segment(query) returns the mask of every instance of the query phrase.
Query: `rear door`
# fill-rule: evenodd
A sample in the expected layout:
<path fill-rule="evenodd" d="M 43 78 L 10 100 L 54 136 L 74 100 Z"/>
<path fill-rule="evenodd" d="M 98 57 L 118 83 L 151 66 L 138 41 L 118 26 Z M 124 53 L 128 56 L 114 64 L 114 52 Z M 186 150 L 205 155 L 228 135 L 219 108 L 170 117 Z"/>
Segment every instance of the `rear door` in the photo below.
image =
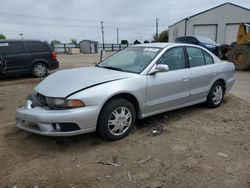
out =
<path fill-rule="evenodd" d="M 1 42 L 0 45 L 0 52 L 5 60 L 7 66 L 6 73 L 23 73 L 27 71 L 27 68 L 28 66 L 24 44 L 22 41 L 10 41 L 8 42 Z"/>
<path fill-rule="evenodd" d="M 52 51 L 49 46 L 49 45 L 44 42 L 38 41 L 29 41 L 25 42 L 25 44 L 26 47 L 29 60 L 31 63 L 35 60 L 39 61 L 39 59 L 44 60 L 48 62 L 50 62 L 52 61 L 52 57 L 51 55 Z"/>
<path fill-rule="evenodd" d="M 205 51 L 199 48 L 193 47 L 186 47 L 189 62 L 191 77 L 191 87 L 190 85 L 191 100 L 198 100 L 205 99 L 207 96 L 210 89 L 211 84 L 214 79 L 214 78 L 218 73 L 218 67 L 214 62 L 213 58 Z"/>
<path fill-rule="evenodd" d="M 190 73 L 187 67 L 186 60 L 183 47 L 176 47 L 168 50 L 159 60 L 156 64 L 165 64 L 169 66 L 169 72 L 163 72 L 157 73 L 153 75 L 147 75 L 147 97 L 146 101 L 147 109 L 147 113 L 159 111 L 163 111 L 165 109 L 173 108 L 187 103 L 189 102 L 190 90 Z"/>

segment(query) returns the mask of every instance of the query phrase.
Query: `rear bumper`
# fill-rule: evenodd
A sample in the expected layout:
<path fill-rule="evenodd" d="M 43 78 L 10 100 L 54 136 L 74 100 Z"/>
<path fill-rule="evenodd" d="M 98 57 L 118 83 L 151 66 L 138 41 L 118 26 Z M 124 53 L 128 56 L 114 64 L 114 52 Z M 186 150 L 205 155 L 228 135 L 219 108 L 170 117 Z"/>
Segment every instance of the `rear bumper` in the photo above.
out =
<path fill-rule="evenodd" d="M 49 70 L 53 70 L 59 68 L 59 61 L 56 60 L 52 61 L 49 65 Z"/>
<path fill-rule="evenodd" d="M 226 85 L 226 89 L 225 93 L 227 93 L 232 89 L 233 85 L 235 82 L 235 78 L 233 77 L 234 78 L 229 78 L 231 79 L 227 80 Z"/>
<path fill-rule="evenodd" d="M 32 102 L 28 99 L 25 107 L 18 108 L 16 111 L 16 126 L 19 128 L 32 133 L 49 136 L 71 136 L 86 133 L 92 132 L 96 130 L 96 126 L 99 110 L 98 106 L 80 108 L 67 110 L 47 110 L 43 108 L 39 107 L 32 108 L 31 106 Z M 74 130 L 69 126 L 73 124 L 77 126 L 74 126 Z M 62 125 L 67 126 L 66 129 L 63 130 Z"/>

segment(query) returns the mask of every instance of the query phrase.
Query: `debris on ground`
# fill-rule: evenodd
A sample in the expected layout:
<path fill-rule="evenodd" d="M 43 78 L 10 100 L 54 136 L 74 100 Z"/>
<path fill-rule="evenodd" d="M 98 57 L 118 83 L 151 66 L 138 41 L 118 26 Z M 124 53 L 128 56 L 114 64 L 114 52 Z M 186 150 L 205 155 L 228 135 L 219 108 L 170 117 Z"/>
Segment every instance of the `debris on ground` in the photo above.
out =
<path fill-rule="evenodd" d="M 226 158 L 229 156 L 227 154 L 221 153 L 219 151 L 218 155 Z"/>
<path fill-rule="evenodd" d="M 132 180 L 131 175 L 129 170 L 128 172 L 128 177 L 131 182 Z"/>
<path fill-rule="evenodd" d="M 152 159 L 152 156 L 148 156 L 147 158 L 139 160 L 138 163 L 138 164 L 142 164 L 147 162 Z"/>
<path fill-rule="evenodd" d="M 104 161 L 96 161 L 96 163 L 105 165 L 109 165 L 117 167 L 120 167 L 122 165 L 117 164 L 107 161 L 108 162 Z"/>
<path fill-rule="evenodd" d="M 180 139 L 176 138 L 169 138 L 172 140 L 176 141 L 180 141 Z"/>

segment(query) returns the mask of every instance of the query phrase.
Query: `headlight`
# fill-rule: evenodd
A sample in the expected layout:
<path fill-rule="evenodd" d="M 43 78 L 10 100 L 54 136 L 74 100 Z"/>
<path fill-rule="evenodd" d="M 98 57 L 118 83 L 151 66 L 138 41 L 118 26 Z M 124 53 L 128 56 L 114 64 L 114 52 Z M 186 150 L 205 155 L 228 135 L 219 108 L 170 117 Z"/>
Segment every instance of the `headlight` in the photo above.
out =
<path fill-rule="evenodd" d="M 66 108 L 64 109 L 71 108 L 76 108 L 83 107 L 86 105 L 83 102 L 83 101 L 76 99 L 71 99 L 69 100 L 61 98 L 55 98 L 47 97 L 46 100 L 49 107 L 56 108 Z"/>

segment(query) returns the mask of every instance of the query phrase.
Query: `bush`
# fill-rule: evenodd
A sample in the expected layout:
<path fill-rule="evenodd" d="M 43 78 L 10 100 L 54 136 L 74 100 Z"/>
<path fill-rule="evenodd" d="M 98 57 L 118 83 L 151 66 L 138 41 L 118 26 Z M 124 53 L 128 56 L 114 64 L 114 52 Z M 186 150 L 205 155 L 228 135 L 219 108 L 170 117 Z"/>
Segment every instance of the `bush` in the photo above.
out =
<path fill-rule="evenodd" d="M 1 33 L 0 34 L 0 39 L 6 39 L 6 36 Z"/>
<path fill-rule="evenodd" d="M 134 42 L 134 44 L 141 44 L 141 42 L 136 39 Z"/>

